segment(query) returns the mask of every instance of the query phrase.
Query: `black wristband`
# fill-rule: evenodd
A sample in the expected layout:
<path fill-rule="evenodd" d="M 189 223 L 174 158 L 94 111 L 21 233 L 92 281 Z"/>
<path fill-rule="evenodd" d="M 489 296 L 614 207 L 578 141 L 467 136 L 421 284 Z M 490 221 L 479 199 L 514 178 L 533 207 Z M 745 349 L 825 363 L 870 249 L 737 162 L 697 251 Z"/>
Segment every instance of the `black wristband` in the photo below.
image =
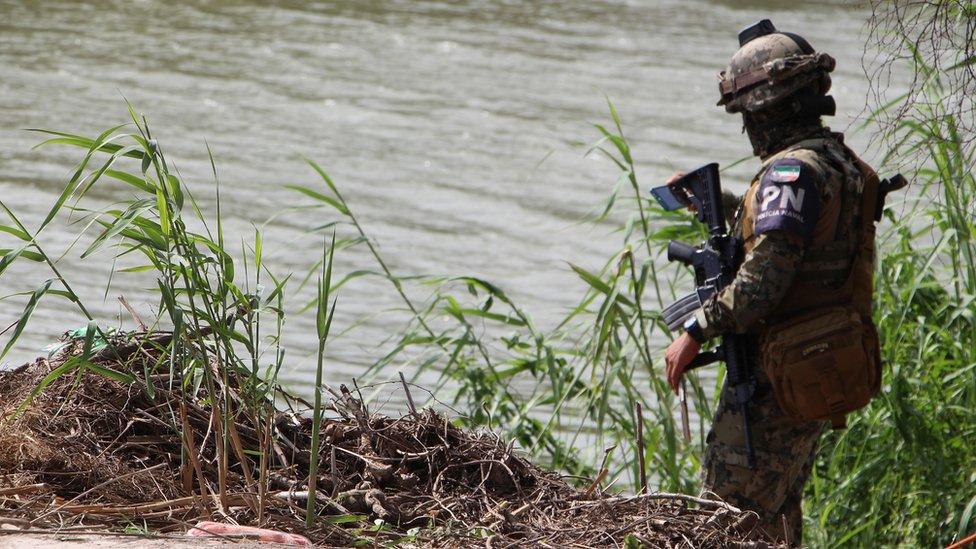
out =
<path fill-rule="evenodd" d="M 705 342 L 705 338 L 701 328 L 696 317 L 692 316 L 687 320 L 686 320 L 683 326 L 685 332 L 693 339 L 700 344 Z"/>

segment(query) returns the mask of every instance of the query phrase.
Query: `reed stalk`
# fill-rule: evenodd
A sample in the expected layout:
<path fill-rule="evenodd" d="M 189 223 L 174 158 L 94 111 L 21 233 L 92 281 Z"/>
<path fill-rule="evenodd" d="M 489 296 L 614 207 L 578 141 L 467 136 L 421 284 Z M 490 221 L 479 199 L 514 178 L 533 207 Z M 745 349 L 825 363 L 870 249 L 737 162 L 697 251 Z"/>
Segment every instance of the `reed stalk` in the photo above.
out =
<path fill-rule="evenodd" d="M 318 471 L 320 456 L 320 432 L 323 406 L 322 399 L 323 375 L 326 345 L 328 340 L 337 301 L 333 299 L 331 304 L 333 260 L 335 247 L 335 233 L 333 233 L 331 244 L 323 246 L 323 252 L 322 273 L 317 284 L 317 306 L 316 322 L 318 345 L 314 393 L 313 416 L 309 473 L 308 488 L 309 495 L 306 510 L 306 525 L 310 528 L 314 525 L 315 514 Z"/>

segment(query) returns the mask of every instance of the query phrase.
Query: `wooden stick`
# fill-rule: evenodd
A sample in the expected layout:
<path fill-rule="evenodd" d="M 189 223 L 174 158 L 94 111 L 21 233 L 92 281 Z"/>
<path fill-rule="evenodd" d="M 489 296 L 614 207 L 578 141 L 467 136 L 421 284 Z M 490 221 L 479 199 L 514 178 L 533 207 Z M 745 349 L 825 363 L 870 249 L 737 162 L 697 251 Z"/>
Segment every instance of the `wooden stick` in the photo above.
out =
<path fill-rule="evenodd" d="M 674 500 L 685 501 L 697 504 L 702 507 L 724 509 L 737 514 L 743 513 L 742 510 L 725 502 L 692 496 L 685 494 L 661 492 L 652 492 L 654 493 L 642 494 L 633 496 L 613 497 L 600 499 L 593 502 L 587 502 L 581 505 L 571 507 L 567 510 L 571 510 L 596 504 L 605 504 L 624 503 L 637 501 L 658 499 L 667 500 Z"/>
<path fill-rule="evenodd" d="M 145 332 L 148 330 L 147 326 L 131 305 L 130 305 L 124 296 L 119 294 L 118 299 L 123 306 L 129 313 L 137 323 L 141 331 Z"/>
<path fill-rule="evenodd" d="M 63 510 L 76 514 L 83 513 L 97 515 L 130 515 L 141 516 L 151 512 L 162 511 L 169 511 L 196 505 L 198 496 L 188 496 L 171 500 L 130 505 L 115 506 L 111 505 L 71 505 L 63 506 Z M 247 506 L 249 498 L 253 498 L 253 494 L 227 494 L 227 502 L 228 506 Z"/>
<path fill-rule="evenodd" d="M 211 421 L 215 434 L 215 446 L 217 454 L 218 484 L 219 499 L 220 503 L 219 510 L 224 513 L 228 507 L 226 500 L 227 496 L 227 476 L 229 465 L 225 435 L 222 424 L 223 416 L 223 412 L 220 407 L 220 400 L 214 399 L 211 411 Z"/>
<path fill-rule="evenodd" d="M 636 431 L 638 451 L 638 458 L 640 481 L 640 492 L 645 495 L 648 491 L 645 459 L 645 445 L 643 433 L 644 430 L 642 408 L 640 402 L 635 402 L 636 424 Z"/>
<path fill-rule="evenodd" d="M 336 447 L 333 441 L 330 451 L 330 472 L 332 479 L 332 497 L 334 498 L 339 486 L 338 477 L 337 465 L 336 458 Z"/>
<path fill-rule="evenodd" d="M 196 452 L 195 437 L 193 428 L 189 421 L 185 400 L 180 400 L 180 412 L 183 431 L 183 441 L 192 467 L 196 475 L 200 491 L 200 501 L 194 500 L 200 507 L 201 514 L 209 517 L 211 510 L 209 504 L 208 491 L 203 471 Z"/>
<path fill-rule="evenodd" d="M 399 376 L 405 392 L 407 400 L 408 405 L 412 415 L 417 416 L 418 414 L 407 382 L 402 371 L 400 371 Z"/>
<path fill-rule="evenodd" d="M 48 485 L 44 483 L 33 484 L 6 488 L 0 488 L 0 496 L 19 495 L 36 491 L 42 490 L 48 487 Z"/>
<path fill-rule="evenodd" d="M 681 378 L 681 393 L 680 406 L 682 429 L 685 443 L 691 443 L 691 438 L 690 425 L 688 407 L 687 398 L 686 381 L 684 377 Z"/>
<path fill-rule="evenodd" d="M 245 484 L 249 492 L 254 492 L 255 490 L 253 477 L 247 454 L 246 454 L 235 424 L 232 417 L 227 423 L 227 428 L 232 447 L 237 457 L 243 472 Z"/>
<path fill-rule="evenodd" d="M 608 468 L 602 468 L 597 476 L 586 490 L 584 495 L 588 496 L 592 494 L 600 484 L 604 480 L 608 473 Z"/>
<path fill-rule="evenodd" d="M 269 494 L 272 497 L 282 501 L 289 502 L 293 499 L 303 501 L 307 501 L 310 495 L 308 490 L 303 491 L 282 491 Z M 321 492 L 316 492 L 316 501 L 322 503 L 329 505 L 341 513 L 346 514 L 352 514 L 349 510 L 337 502 L 327 496 Z"/>

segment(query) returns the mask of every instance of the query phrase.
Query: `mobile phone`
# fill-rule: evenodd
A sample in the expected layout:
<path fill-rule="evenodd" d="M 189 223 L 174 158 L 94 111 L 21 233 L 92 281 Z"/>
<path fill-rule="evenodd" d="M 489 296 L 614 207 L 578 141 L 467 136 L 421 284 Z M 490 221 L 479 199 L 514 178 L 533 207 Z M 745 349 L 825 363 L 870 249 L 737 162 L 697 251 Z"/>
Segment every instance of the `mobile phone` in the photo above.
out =
<path fill-rule="evenodd" d="M 664 210 L 671 211 L 687 207 L 690 201 L 682 194 L 675 193 L 673 188 L 667 184 L 662 186 L 651 188 L 651 193 Z"/>

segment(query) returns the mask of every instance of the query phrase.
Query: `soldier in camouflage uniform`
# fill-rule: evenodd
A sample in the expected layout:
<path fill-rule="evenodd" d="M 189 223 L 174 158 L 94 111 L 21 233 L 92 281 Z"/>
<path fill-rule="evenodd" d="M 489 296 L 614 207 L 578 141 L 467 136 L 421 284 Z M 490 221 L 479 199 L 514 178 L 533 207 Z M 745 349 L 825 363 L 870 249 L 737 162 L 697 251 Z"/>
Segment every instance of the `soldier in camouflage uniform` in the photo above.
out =
<path fill-rule="evenodd" d="M 822 125 L 821 116 L 834 114 L 833 101 L 827 94 L 834 60 L 826 54 L 818 53 L 801 37 L 777 31 L 767 19 L 740 33 L 740 48 L 720 78 L 721 102 L 729 113 L 741 113 L 755 155 L 763 162 L 744 198 L 725 196 L 726 206 L 737 205 L 732 221 L 734 233 L 745 241 L 745 256 L 733 283 L 705 302 L 666 352 L 667 378 L 676 391 L 687 363 L 698 353 L 701 343 L 726 333 L 745 333 L 757 337 L 796 297 L 795 286 L 800 282 L 828 287 L 840 285 L 850 271 L 858 239 L 861 193 L 870 170 L 843 143 L 843 136 Z M 727 391 L 723 390 L 709 435 L 702 470 L 705 490 L 738 507 L 758 513 L 760 527 L 776 538 L 800 544 L 802 529 L 801 497 L 825 422 L 815 421 L 796 423 L 785 417 L 773 395 L 768 378 L 752 359 L 757 387 L 748 409 L 757 465 L 755 470 L 748 469 L 741 415 Z M 752 343 L 752 357 L 758 356 L 758 344 Z"/>

